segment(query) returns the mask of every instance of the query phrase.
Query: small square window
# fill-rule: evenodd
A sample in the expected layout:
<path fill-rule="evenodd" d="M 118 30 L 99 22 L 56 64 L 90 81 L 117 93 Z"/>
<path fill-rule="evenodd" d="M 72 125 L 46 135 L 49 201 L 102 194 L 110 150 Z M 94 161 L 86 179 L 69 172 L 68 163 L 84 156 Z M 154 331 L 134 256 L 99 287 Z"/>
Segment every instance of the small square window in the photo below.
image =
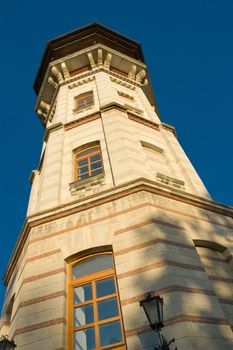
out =
<path fill-rule="evenodd" d="M 79 95 L 74 98 L 74 110 L 72 111 L 77 112 L 82 111 L 82 110 L 91 106 L 94 105 L 94 98 L 93 93 L 94 92 L 90 91 Z"/>

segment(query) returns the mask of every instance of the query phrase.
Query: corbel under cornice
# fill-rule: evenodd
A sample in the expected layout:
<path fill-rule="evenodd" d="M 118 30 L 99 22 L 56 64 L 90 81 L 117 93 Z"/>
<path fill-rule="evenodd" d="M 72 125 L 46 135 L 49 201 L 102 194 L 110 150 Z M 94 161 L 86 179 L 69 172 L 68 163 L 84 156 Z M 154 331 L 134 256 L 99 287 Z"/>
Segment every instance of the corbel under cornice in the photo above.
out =
<path fill-rule="evenodd" d="M 46 124 L 51 111 L 54 100 L 54 96 L 61 85 L 68 83 L 73 79 L 70 74 L 68 67 L 68 62 L 71 60 L 78 60 L 78 58 L 84 55 L 89 63 L 91 68 L 91 73 L 100 68 L 102 68 L 109 72 L 111 66 L 113 57 L 118 57 L 126 62 L 130 62 L 129 65 L 128 72 L 125 72 L 128 81 L 135 82 L 140 85 L 149 83 L 147 78 L 146 80 L 146 65 L 143 63 L 101 44 L 97 44 L 86 48 L 77 53 L 67 56 L 49 63 L 49 65 L 47 69 L 40 89 L 35 107 L 36 112 L 44 125 Z M 43 93 L 46 87 L 50 87 L 50 93 L 48 94 L 46 99 Z M 51 95 L 49 99 L 48 101 L 48 95 Z M 51 89 L 54 89 L 53 94 Z"/>

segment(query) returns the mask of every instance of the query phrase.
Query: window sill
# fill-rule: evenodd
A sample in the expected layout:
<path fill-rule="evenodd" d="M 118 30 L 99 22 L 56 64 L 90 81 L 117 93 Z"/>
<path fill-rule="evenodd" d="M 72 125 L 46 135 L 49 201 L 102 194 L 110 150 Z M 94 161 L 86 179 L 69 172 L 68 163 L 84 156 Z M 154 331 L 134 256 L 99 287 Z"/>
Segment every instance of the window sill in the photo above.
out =
<path fill-rule="evenodd" d="M 94 192 L 92 191 L 97 190 L 104 185 L 105 185 L 105 175 L 106 174 L 102 173 L 94 176 L 92 176 L 84 180 L 78 181 L 73 182 L 69 184 L 71 195 L 74 195 L 78 193 L 82 193 L 84 194 L 89 191 Z"/>
<path fill-rule="evenodd" d="M 94 104 L 87 106 L 80 109 L 77 108 L 73 109 L 73 114 L 78 114 L 85 111 L 89 110 L 93 108 Z"/>

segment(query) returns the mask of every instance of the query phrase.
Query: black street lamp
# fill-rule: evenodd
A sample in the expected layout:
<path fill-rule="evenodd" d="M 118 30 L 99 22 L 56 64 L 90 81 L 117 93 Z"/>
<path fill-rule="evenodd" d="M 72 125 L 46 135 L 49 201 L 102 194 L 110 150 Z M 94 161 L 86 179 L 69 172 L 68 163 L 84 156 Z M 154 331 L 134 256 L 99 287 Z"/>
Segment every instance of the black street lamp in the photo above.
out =
<path fill-rule="evenodd" d="M 160 334 L 161 329 L 164 327 L 163 310 L 163 300 L 164 299 L 159 296 L 153 296 L 152 292 L 150 292 L 145 294 L 145 299 L 141 300 L 140 302 L 140 306 L 142 306 L 149 322 L 150 326 L 154 331 L 158 333 L 160 343 L 159 348 L 155 348 L 155 350 L 170 350 L 169 346 L 172 342 L 176 342 L 175 341 L 174 337 L 169 343 L 162 334 Z M 177 348 L 174 349 L 177 350 Z"/>
<path fill-rule="evenodd" d="M 8 339 L 8 337 L 3 335 L 2 337 L 1 335 L 0 342 L 0 350 L 11 350 L 15 349 L 16 345 L 13 339 L 11 340 Z"/>

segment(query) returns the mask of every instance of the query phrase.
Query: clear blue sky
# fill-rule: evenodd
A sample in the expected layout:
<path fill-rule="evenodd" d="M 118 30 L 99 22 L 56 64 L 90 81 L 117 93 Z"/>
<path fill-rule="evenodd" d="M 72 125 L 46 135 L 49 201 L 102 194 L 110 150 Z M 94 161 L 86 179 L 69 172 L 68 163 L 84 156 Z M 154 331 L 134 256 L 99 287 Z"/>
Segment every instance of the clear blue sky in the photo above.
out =
<path fill-rule="evenodd" d="M 233 0 L 169 0 L 133 1 L 129 0 L 107 1 L 66 1 L 1 0 L 0 5 L 1 51 L 0 59 L 1 89 L 0 97 L 1 101 L 1 173 L 1 196 L 0 276 L 2 276 L 24 221 L 30 189 L 28 179 L 32 169 L 37 169 L 41 148 L 41 143 L 44 130 L 34 112 L 35 96 L 32 87 L 46 41 L 92 22 L 98 22 L 142 43 L 145 58 L 148 65 L 162 121 L 175 126 L 180 142 L 211 194 L 214 200 L 227 205 L 233 205 L 232 129 L 233 125 Z M 0 306 L 3 300 L 4 288 L 0 286 Z"/>

